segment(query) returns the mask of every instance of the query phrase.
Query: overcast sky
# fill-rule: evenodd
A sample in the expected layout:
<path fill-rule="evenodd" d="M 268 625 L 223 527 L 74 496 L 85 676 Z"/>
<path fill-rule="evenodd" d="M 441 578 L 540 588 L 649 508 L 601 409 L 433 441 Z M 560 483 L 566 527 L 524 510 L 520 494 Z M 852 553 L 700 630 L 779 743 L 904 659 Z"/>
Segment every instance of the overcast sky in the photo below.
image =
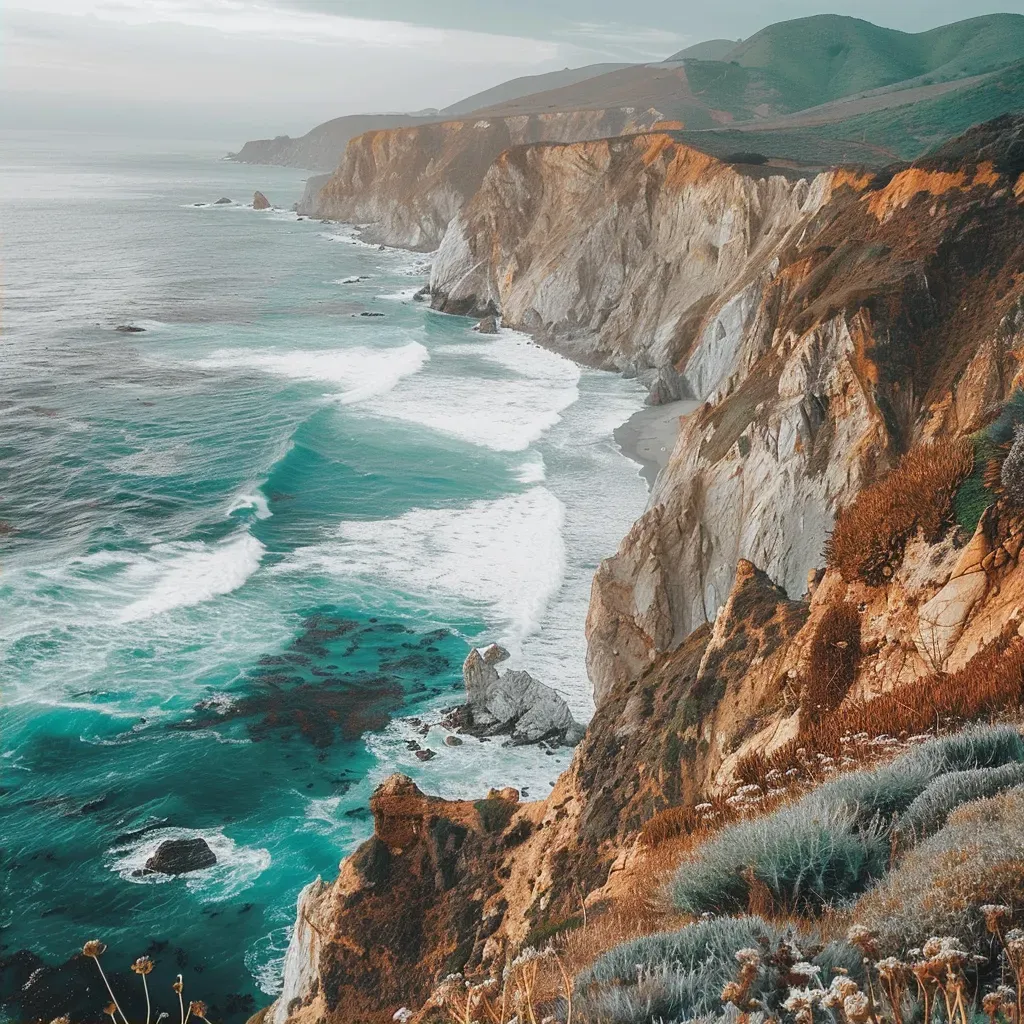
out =
<path fill-rule="evenodd" d="M 254 135 L 301 134 L 318 122 L 340 114 L 440 107 L 512 77 L 597 62 L 658 60 L 689 44 L 712 38 L 745 38 L 771 22 L 828 11 L 852 15 L 904 31 L 918 31 L 973 15 L 1001 11 L 1024 13 L 1024 0 L 993 4 L 955 0 L 861 0 L 860 4 L 836 0 L 828 6 L 811 0 L 365 0 L 0 0 L 0 127 L 50 127 L 187 133 L 236 143 Z"/>

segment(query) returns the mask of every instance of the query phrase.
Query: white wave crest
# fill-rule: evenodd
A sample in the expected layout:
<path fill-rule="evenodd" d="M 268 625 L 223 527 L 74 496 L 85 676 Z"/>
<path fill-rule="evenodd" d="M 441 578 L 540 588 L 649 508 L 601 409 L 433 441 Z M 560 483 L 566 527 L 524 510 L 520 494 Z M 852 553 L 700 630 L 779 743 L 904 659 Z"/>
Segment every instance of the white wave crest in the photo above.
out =
<path fill-rule="evenodd" d="M 262 520 L 270 517 L 271 513 L 266 496 L 259 489 L 254 491 L 240 494 L 233 500 L 226 513 L 229 518 L 234 513 L 253 509 L 256 518 Z"/>
<path fill-rule="evenodd" d="M 259 567 L 265 546 L 247 533 L 216 544 L 181 542 L 158 545 L 150 549 L 145 558 L 129 563 L 121 579 L 129 590 L 145 590 L 145 594 L 123 609 L 118 617 L 122 623 L 142 620 L 176 608 L 193 606 L 238 589 Z"/>
<path fill-rule="evenodd" d="M 523 493 L 491 501 L 476 501 L 461 509 L 416 509 L 391 520 L 345 523 L 336 538 L 313 547 L 299 549 L 279 567 L 279 571 L 321 572 L 394 588 L 406 594 L 426 596 L 443 605 L 447 614 L 482 614 L 490 626 L 503 631 L 502 640 L 513 643 L 538 629 L 548 606 L 562 584 L 566 561 L 562 530 L 564 510 L 561 502 L 545 487 L 535 487 Z"/>
<path fill-rule="evenodd" d="M 443 346 L 436 350 L 439 356 L 459 356 L 467 362 L 456 372 L 439 379 L 435 373 L 407 379 L 386 401 L 374 401 L 367 407 L 377 416 L 413 423 L 497 451 L 523 451 L 559 422 L 564 411 L 579 399 L 580 368 L 562 357 L 536 346 L 525 336 L 506 330 L 493 340 Z M 495 377 L 495 366 L 502 368 L 500 377 Z"/>
<path fill-rule="evenodd" d="M 219 350 L 195 364 L 208 369 L 251 369 L 296 380 L 320 382 L 343 389 L 339 397 L 344 405 L 359 402 L 390 392 L 403 378 L 417 373 L 429 359 L 429 352 L 421 343 L 413 341 L 403 346 L 384 349 L 357 347 L 323 350 L 294 350 L 289 352 L 257 351 L 242 349 Z"/>

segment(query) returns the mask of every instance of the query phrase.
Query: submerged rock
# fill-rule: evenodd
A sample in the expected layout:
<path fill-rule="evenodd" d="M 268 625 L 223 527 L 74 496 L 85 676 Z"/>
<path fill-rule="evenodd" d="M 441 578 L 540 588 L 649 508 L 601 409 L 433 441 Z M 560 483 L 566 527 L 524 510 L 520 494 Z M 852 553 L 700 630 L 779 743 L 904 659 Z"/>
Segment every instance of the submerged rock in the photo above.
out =
<path fill-rule="evenodd" d="M 161 873 L 171 875 L 177 875 L 204 869 L 213 865 L 218 861 L 205 839 L 199 837 L 191 838 L 166 840 L 160 844 L 156 851 L 145 863 L 145 873 Z"/>
<path fill-rule="evenodd" d="M 253 210 L 266 210 L 271 208 L 271 204 L 265 195 L 259 191 L 255 191 L 253 198 Z"/>
<path fill-rule="evenodd" d="M 232 203 L 231 198 L 223 197 L 218 199 L 214 205 L 228 205 Z M 259 193 L 256 194 L 259 195 Z"/>
<path fill-rule="evenodd" d="M 128 333 L 132 334 L 139 333 L 144 333 L 145 329 L 135 325 L 123 324 L 118 326 L 114 329 L 120 333 Z"/>
<path fill-rule="evenodd" d="M 576 745 L 584 735 L 584 727 L 575 721 L 568 706 L 558 693 L 524 671 L 507 670 L 500 676 L 495 666 L 509 659 L 509 653 L 496 643 L 481 650 L 472 650 L 463 664 L 463 675 L 468 703 L 450 714 L 446 720 L 449 727 L 480 737 L 508 735 L 512 744 L 521 745 L 550 741 L 569 746 Z"/>

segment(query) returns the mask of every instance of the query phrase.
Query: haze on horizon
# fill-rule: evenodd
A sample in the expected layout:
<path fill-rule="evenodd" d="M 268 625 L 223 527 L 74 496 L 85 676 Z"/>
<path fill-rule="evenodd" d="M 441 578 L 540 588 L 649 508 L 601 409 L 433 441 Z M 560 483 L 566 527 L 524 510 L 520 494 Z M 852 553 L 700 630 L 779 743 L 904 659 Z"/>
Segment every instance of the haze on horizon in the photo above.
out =
<path fill-rule="evenodd" d="M 908 0 L 900 6 L 878 0 L 822 4 L 813 0 L 721 0 L 716 4 L 638 0 L 519 0 L 515 3 L 474 0 L 154 0 L 6 0 L 0 22 L 3 50 L 0 65 L 0 128 L 49 128 L 212 139 L 236 145 L 248 137 L 282 134 L 300 135 L 321 121 L 345 114 L 439 108 L 510 78 L 593 63 L 660 60 L 683 47 L 711 38 L 746 38 L 770 23 L 820 13 L 849 14 L 891 28 L 915 32 L 986 13 L 1024 13 L 1024 0 L 966 5 L 952 0 Z"/>

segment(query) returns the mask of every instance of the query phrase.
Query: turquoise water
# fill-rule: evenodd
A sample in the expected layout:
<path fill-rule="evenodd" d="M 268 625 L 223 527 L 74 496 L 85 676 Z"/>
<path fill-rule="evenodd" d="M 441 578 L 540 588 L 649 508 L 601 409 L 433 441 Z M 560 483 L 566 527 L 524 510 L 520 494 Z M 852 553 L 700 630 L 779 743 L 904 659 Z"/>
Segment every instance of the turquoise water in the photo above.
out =
<path fill-rule="evenodd" d="M 644 507 L 645 487 L 610 435 L 642 402 L 637 385 L 575 366 L 511 333 L 482 339 L 465 320 L 438 315 L 410 298 L 428 274 L 426 258 L 362 245 L 346 227 L 298 219 L 290 210 L 303 187 L 301 171 L 230 165 L 208 147 L 24 134 L 3 136 L 0 177 L 5 279 L 0 394 L 0 963 L 22 949 L 57 965 L 93 936 L 108 942 L 111 968 L 152 949 L 158 992 L 181 970 L 189 993 L 212 1003 L 214 1020 L 240 1020 L 275 993 L 299 889 L 318 875 L 332 876 L 341 857 L 372 830 L 366 805 L 374 784 L 398 769 L 437 793 L 472 796 L 506 783 L 543 796 L 569 756 L 472 741 L 449 748 L 437 720 L 458 697 L 461 663 L 471 643 L 502 641 L 520 666 L 560 689 L 581 718 L 592 709 L 583 664 L 583 625 L 592 573 Z M 219 858 L 210 870 L 163 882 L 132 876 L 163 838 L 205 836 Z M 10 1020 L 17 1016 L 10 963 L 2 987 Z M 259 187 L 277 208 L 260 214 L 246 206 Z M 417 760 L 415 745 L 436 751 L 433 761 Z"/>

